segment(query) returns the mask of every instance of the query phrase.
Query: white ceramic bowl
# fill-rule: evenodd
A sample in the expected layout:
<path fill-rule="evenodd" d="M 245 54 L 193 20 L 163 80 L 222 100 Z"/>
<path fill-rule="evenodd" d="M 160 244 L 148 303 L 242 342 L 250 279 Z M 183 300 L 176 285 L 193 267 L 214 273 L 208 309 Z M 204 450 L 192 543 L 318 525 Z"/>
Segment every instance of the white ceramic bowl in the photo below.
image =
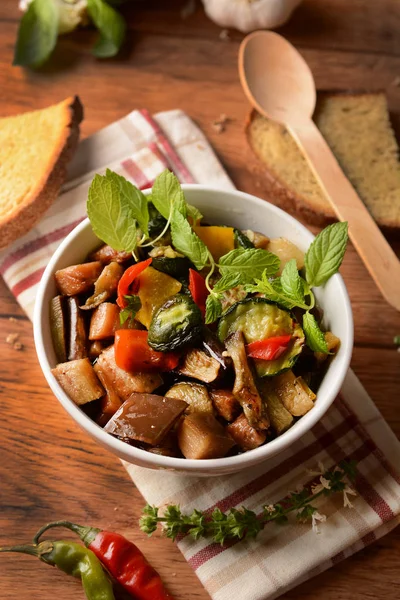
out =
<path fill-rule="evenodd" d="M 65 393 L 50 371 L 57 363 L 52 343 L 49 320 L 49 301 L 57 293 L 53 275 L 56 270 L 81 262 L 99 243 L 90 226 L 90 222 L 86 219 L 72 231 L 58 248 L 49 263 L 42 278 L 37 295 L 34 318 L 34 334 L 37 353 L 42 370 L 54 394 L 72 418 L 93 438 L 105 448 L 127 462 L 149 468 L 158 468 L 181 471 L 194 475 L 216 475 L 233 473 L 267 460 L 285 449 L 306 432 L 324 415 L 340 389 L 350 363 L 353 343 L 353 322 L 350 302 L 342 277 L 335 274 L 324 287 L 316 290 L 316 295 L 319 305 L 324 309 L 324 325 L 341 339 L 340 350 L 330 366 L 318 391 L 314 408 L 299 420 L 287 432 L 264 446 L 237 456 L 208 460 L 189 460 L 155 455 L 129 445 L 111 436 L 87 416 Z M 307 249 L 314 236 L 302 225 L 283 211 L 265 201 L 239 191 L 223 191 L 200 185 L 184 185 L 187 202 L 198 207 L 208 222 L 259 231 L 271 237 L 286 237 L 303 250 Z"/>

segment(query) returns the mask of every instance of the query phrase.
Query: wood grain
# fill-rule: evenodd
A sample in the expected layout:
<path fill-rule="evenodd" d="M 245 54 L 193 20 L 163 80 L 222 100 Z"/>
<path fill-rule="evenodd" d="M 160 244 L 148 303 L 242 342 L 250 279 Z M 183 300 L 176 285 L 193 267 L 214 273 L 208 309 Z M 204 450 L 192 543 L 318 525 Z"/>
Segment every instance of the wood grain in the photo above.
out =
<path fill-rule="evenodd" d="M 8 115 L 50 104 L 73 93 L 79 93 L 87 110 L 82 134 L 87 135 L 142 105 L 153 111 L 182 107 L 197 121 L 211 141 L 238 187 L 257 194 L 261 190 L 250 168 L 250 158 L 244 143 L 243 124 L 248 108 L 237 79 L 236 56 L 241 35 L 233 32 L 229 43 L 219 40 L 220 27 L 211 24 L 200 10 L 183 22 L 178 15 L 185 0 L 135 2 L 127 11 L 131 38 L 120 59 L 98 62 L 89 52 L 96 34 L 82 31 L 63 39 L 50 63 L 35 74 L 10 67 L 19 14 L 14 0 L 0 2 L 0 114 Z M 117 530 L 138 543 L 159 570 L 177 599 L 205 600 L 209 597 L 175 546 L 165 539 L 149 540 L 136 528 L 143 501 L 118 461 L 89 440 L 66 415 L 49 390 L 38 365 L 33 344 L 32 327 L 2 282 L 0 286 L 0 544 L 27 541 L 42 523 L 58 518 L 67 518 Z M 400 74 L 400 7 L 397 0 L 352 0 L 306 0 L 282 32 L 299 47 L 311 66 L 320 89 L 386 89 L 395 124 L 400 124 L 400 89 L 392 83 Z M 400 394 L 400 354 L 393 348 L 393 335 L 400 332 L 400 315 L 384 303 L 353 249 L 349 249 L 342 270 L 354 308 L 356 342 L 352 365 L 396 434 L 400 436 L 400 419 L 397 405 Z M 327 600 L 376 598 L 399 599 L 398 563 L 400 556 L 400 532 L 396 530 L 373 545 L 283 597 L 313 600 L 322 596 Z M 1 600 L 84 598 L 78 583 L 28 557 L 2 555 L 0 562 Z M 232 118 L 224 134 L 216 134 L 211 122 L 223 112 Z M 4 341 L 8 333 L 18 332 L 25 349 L 19 353 Z M 400 240 L 393 240 L 396 251 L 400 254 Z"/>

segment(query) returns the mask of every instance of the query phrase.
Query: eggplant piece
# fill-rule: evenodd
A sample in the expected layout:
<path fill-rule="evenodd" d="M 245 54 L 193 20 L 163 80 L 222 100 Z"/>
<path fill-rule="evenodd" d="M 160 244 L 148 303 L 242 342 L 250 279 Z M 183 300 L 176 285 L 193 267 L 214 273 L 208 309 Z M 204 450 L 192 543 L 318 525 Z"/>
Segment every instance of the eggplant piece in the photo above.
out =
<path fill-rule="evenodd" d="M 79 406 L 96 400 L 103 396 L 105 392 L 88 358 L 81 359 L 59 364 L 51 371 L 67 395 Z"/>
<path fill-rule="evenodd" d="M 264 444 L 267 438 L 267 435 L 265 431 L 260 431 L 249 425 L 248 421 L 245 415 L 242 413 L 235 421 L 227 426 L 226 430 L 240 448 L 244 451 L 252 450 Z"/>
<path fill-rule="evenodd" d="M 230 369 L 232 365 L 232 361 L 230 357 L 226 355 L 225 349 L 223 345 L 218 338 L 208 327 L 204 327 L 203 332 L 203 347 L 211 357 L 218 361 L 221 366 L 221 369 L 226 372 Z"/>
<path fill-rule="evenodd" d="M 279 270 L 277 274 L 280 276 L 286 264 L 292 259 L 296 260 L 297 269 L 300 270 L 304 267 L 304 252 L 300 250 L 297 246 L 290 241 L 284 238 L 278 238 L 270 240 L 266 249 L 270 252 L 276 255 L 280 260 L 280 266 Z"/>
<path fill-rule="evenodd" d="M 141 373 L 132 374 L 125 371 L 117 366 L 115 361 L 114 344 L 102 352 L 97 362 L 97 364 L 108 377 L 117 394 L 124 402 L 134 393 L 151 393 L 163 383 L 161 375 L 155 372 Z"/>
<path fill-rule="evenodd" d="M 95 262 L 84 263 L 67 267 L 56 272 L 54 276 L 58 288 L 61 294 L 68 296 L 75 296 L 90 291 L 95 282 L 99 277 L 103 267 L 102 263 L 98 261 L 93 261 Z"/>
<path fill-rule="evenodd" d="M 56 296 L 50 300 L 50 326 L 53 345 L 58 362 L 67 362 L 67 321 L 65 300 L 65 296 Z"/>
<path fill-rule="evenodd" d="M 210 390 L 209 394 L 211 398 L 213 404 L 219 416 L 230 422 L 234 421 L 239 414 L 241 410 L 240 404 L 231 391 L 227 390 L 219 389 L 214 390 Z"/>
<path fill-rule="evenodd" d="M 139 393 L 134 393 L 127 399 L 106 425 L 104 429 L 109 433 L 127 439 L 134 440 L 154 446 L 160 444 L 187 406 L 186 402 L 178 399 L 168 398 L 151 394 Z"/>
<path fill-rule="evenodd" d="M 188 382 L 178 382 L 164 395 L 167 397 L 182 399 L 187 403 L 186 413 L 189 414 L 195 412 L 203 412 L 213 414 L 213 406 L 207 388 L 201 384 Z"/>
<path fill-rule="evenodd" d="M 326 343 L 328 348 L 328 352 L 336 354 L 340 346 L 340 339 L 331 332 L 327 331 L 324 335 Z M 318 363 L 324 362 L 330 355 L 323 353 L 319 352 L 315 352 L 314 355 Z"/>
<path fill-rule="evenodd" d="M 286 409 L 294 416 L 302 416 L 312 409 L 314 405 L 313 401 L 316 397 L 306 384 L 304 380 L 300 377 L 296 378 L 293 372 L 290 370 L 270 380 L 271 384 L 273 390 Z"/>
<path fill-rule="evenodd" d="M 199 308 L 189 296 L 181 294 L 176 294 L 162 305 L 155 313 L 151 321 L 149 329 L 148 342 L 150 346 L 156 351 L 165 352 L 173 351 L 181 348 L 189 344 L 196 344 L 201 338 L 203 327 L 203 321 L 201 312 Z"/>
<path fill-rule="evenodd" d="M 294 419 L 291 413 L 286 409 L 277 395 L 269 381 L 263 381 L 260 385 L 260 393 L 264 401 L 271 424 L 272 429 L 273 428 L 277 435 L 280 435 L 292 426 Z"/>
<path fill-rule="evenodd" d="M 228 353 L 232 358 L 235 371 L 235 381 L 233 389 L 233 393 L 241 405 L 245 415 L 250 425 L 257 429 L 268 429 L 270 423 L 255 383 L 253 375 L 248 364 L 243 334 L 240 330 L 228 336 L 225 342 L 226 348 Z"/>
<path fill-rule="evenodd" d="M 178 457 L 183 458 L 179 448 L 176 432 L 172 429 L 166 434 L 159 446 L 154 446 L 148 449 L 150 453 L 162 456 L 174 457 Z M 174 424 L 172 428 L 176 428 L 176 424 Z"/>
<path fill-rule="evenodd" d="M 105 301 L 112 297 L 117 291 L 119 281 L 124 271 L 123 267 L 116 262 L 112 262 L 104 267 L 98 279 L 96 280 L 93 295 L 88 298 L 83 306 L 81 306 L 81 309 L 86 310 L 90 310 L 95 308 Z"/>
<path fill-rule="evenodd" d="M 101 340 L 98 340 L 94 341 L 90 344 L 88 354 L 89 358 L 92 362 L 96 360 L 100 355 L 105 348 L 109 345 L 109 343 L 105 345 L 104 344 Z"/>
<path fill-rule="evenodd" d="M 202 350 L 197 348 L 192 348 L 185 353 L 183 361 L 179 367 L 178 372 L 183 375 L 199 380 L 205 383 L 210 383 L 214 381 L 218 378 L 221 365 L 217 360 Z"/>
<path fill-rule="evenodd" d="M 106 372 L 105 373 L 98 364 L 95 364 L 93 368 L 106 393 L 101 399 L 101 413 L 97 420 L 98 424 L 105 425 L 108 421 L 117 411 L 121 406 L 122 403 L 113 386 L 111 381 Z"/>
<path fill-rule="evenodd" d="M 108 264 L 112 262 L 115 262 L 120 264 L 132 259 L 132 253 L 128 252 L 114 250 L 110 245 L 104 245 L 89 255 L 89 260 L 94 261 L 99 261 L 104 264 Z"/>
<path fill-rule="evenodd" d="M 205 459 L 222 458 L 230 451 L 235 444 L 234 440 L 230 436 L 223 427 L 212 414 L 202 413 L 192 413 L 184 418 L 181 422 L 178 428 L 178 441 L 180 449 L 185 458 L 198 460 Z"/>
<path fill-rule="evenodd" d="M 120 311 L 117 305 L 112 303 L 104 302 L 97 307 L 92 313 L 91 318 L 89 332 L 89 340 L 100 340 L 110 338 L 114 336 L 116 331 L 120 326 L 120 321 L 119 317 Z"/>
<path fill-rule="evenodd" d="M 79 307 L 79 303 L 76 297 L 72 296 L 67 298 L 69 318 L 69 341 L 68 360 L 77 360 L 87 357 L 87 335 L 84 317 Z"/>

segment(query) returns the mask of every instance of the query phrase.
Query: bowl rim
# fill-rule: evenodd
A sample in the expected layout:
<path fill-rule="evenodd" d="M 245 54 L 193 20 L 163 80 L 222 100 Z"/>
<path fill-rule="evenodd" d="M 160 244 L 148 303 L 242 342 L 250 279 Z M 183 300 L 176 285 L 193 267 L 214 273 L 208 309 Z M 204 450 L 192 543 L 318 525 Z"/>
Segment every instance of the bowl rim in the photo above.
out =
<path fill-rule="evenodd" d="M 108 448 L 117 455 L 124 455 L 143 466 L 179 471 L 203 472 L 224 469 L 232 472 L 241 470 L 247 466 L 262 462 L 281 452 L 300 438 L 320 420 L 334 401 L 342 385 L 350 364 L 353 347 L 353 319 L 351 305 L 347 290 L 341 275 L 337 273 L 331 278 L 344 300 L 345 310 L 341 317 L 345 320 L 345 327 L 348 333 L 347 344 L 342 348 L 341 367 L 340 372 L 333 384 L 325 402 L 316 406 L 296 422 L 296 427 L 290 429 L 267 444 L 238 455 L 214 459 L 189 459 L 157 455 L 130 445 L 112 436 L 96 423 L 77 406 L 63 390 L 51 372 L 50 362 L 47 356 L 41 324 L 44 298 L 48 283 L 53 274 L 55 265 L 74 238 L 91 225 L 89 219 L 85 219 L 73 229 L 54 252 L 44 272 L 38 287 L 35 304 L 33 322 L 35 346 L 41 368 L 49 386 L 58 400 L 74 421 L 104 447 Z M 227 190 L 199 184 L 182 184 L 182 190 L 193 190 L 210 194 L 228 194 L 249 202 L 274 213 L 280 218 L 299 229 L 305 240 L 311 243 L 315 237 L 302 223 L 278 207 L 265 200 L 238 190 Z M 142 190 L 146 195 L 150 190 Z"/>

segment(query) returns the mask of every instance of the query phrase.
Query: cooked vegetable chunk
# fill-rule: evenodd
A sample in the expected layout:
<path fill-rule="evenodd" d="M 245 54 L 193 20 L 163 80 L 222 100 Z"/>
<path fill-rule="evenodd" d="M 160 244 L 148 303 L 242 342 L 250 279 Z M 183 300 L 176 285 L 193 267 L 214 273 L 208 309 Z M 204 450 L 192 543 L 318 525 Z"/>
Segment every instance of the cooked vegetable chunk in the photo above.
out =
<path fill-rule="evenodd" d="M 255 384 L 254 379 L 247 361 L 243 333 L 239 331 L 230 335 L 225 342 L 226 348 L 233 361 L 235 372 L 235 381 L 233 389 L 233 393 L 241 405 L 245 415 L 250 425 L 258 429 L 267 429 L 269 426 L 269 420 L 263 406 L 262 401 Z"/>
<path fill-rule="evenodd" d="M 105 427 L 105 431 L 122 438 L 136 440 L 154 446 L 160 443 L 183 412 L 187 406 L 185 402 L 181 400 L 163 397 L 151 394 L 135 393 L 128 398 L 110 420 Z"/>
<path fill-rule="evenodd" d="M 149 266 L 139 275 L 138 280 L 139 288 L 138 295 L 142 305 L 135 318 L 147 328 L 149 328 L 153 315 L 161 305 L 165 303 L 167 299 L 179 293 L 182 287 L 181 283 L 168 275 Z"/>
<path fill-rule="evenodd" d="M 172 429 L 168 432 L 159 445 L 149 448 L 149 452 L 157 455 L 173 457 L 182 457 L 178 444 L 176 431 L 174 431 L 177 425 L 173 425 L 174 429 Z"/>
<path fill-rule="evenodd" d="M 54 350 L 58 361 L 64 363 L 67 359 L 67 321 L 66 312 L 65 297 L 61 296 L 55 296 L 50 303 L 50 326 Z"/>
<path fill-rule="evenodd" d="M 161 255 L 159 254 L 155 256 L 155 251 L 160 251 L 159 247 L 155 249 L 148 254 L 153 257 L 152 264 L 153 268 L 170 276 L 179 278 L 188 276 L 189 269 L 191 266 L 191 262 L 185 257 L 179 255 L 175 257 L 168 256 L 171 252 L 165 255 Z M 170 246 L 161 248 L 170 248 Z"/>
<path fill-rule="evenodd" d="M 267 249 L 269 244 L 270 240 L 267 236 L 258 232 L 255 232 L 251 230 L 244 230 L 243 232 L 246 236 L 252 243 L 255 248 L 262 249 Z"/>
<path fill-rule="evenodd" d="M 51 371 L 68 396 L 79 406 L 100 398 L 104 394 L 104 390 L 100 383 L 88 358 L 74 360 L 59 364 Z"/>
<path fill-rule="evenodd" d="M 174 352 L 164 353 L 153 350 L 148 343 L 148 331 L 125 329 L 116 332 L 115 337 L 115 356 L 116 364 L 122 369 L 131 373 L 144 372 L 170 371 L 177 367 L 180 358 L 179 354 Z"/>
<path fill-rule="evenodd" d="M 221 365 L 217 360 L 204 351 L 197 348 L 193 348 L 187 351 L 181 364 L 178 369 L 180 374 L 197 379 L 206 383 L 210 383 L 214 381 L 218 378 Z"/>
<path fill-rule="evenodd" d="M 184 418 L 180 424 L 178 430 L 178 441 L 180 449 L 185 458 L 198 460 L 203 459 L 221 458 L 226 455 L 235 444 L 233 440 L 213 415 L 205 413 L 192 413 Z"/>
<path fill-rule="evenodd" d="M 56 283 L 59 290 L 63 295 L 72 296 L 87 292 L 91 289 L 93 285 L 98 278 L 102 270 L 103 266 L 101 262 L 97 261 L 93 262 L 75 265 L 56 271 L 55 276 Z"/>
<path fill-rule="evenodd" d="M 98 364 L 94 364 L 94 370 L 102 385 L 106 393 L 101 399 L 101 413 L 97 420 L 100 425 L 105 425 L 120 407 L 122 403 L 113 386 L 111 381 L 106 373 L 101 368 Z"/>
<path fill-rule="evenodd" d="M 97 307 L 92 313 L 91 318 L 89 332 L 89 340 L 100 340 L 112 337 L 115 335 L 115 331 L 119 328 L 120 324 L 119 315 L 120 311 L 116 304 L 105 302 Z"/>
<path fill-rule="evenodd" d="M 112 262 L 123 263 L 132 258 L 132 254 L 129 252 L 119 251 L 115 250 L 108 245 L 104 245 L 98 249 L 91 254 L 89 258 L 93 261 L 99 261 L 104 264 L 108 264 Z"/>
<path fill-rule="evenodd" d="M 286 264 L 292 259 L 296 260 L 297 267 L 298 271 L 304 267 L 304 253 L 294 244 L 288 240 L 284 238 L 277 238 L 275 239 L 271 239 L 266 249 L 270 252 L 278 256 L 281 262 L 279 271 L 277 272 L 280 276 Z"/>
<path fill-rule="evenodd" d="M 77 297 L 69 297 L 67 300 L 69 316 L 69 343 L 68 360 L 75 360 L 85 358 L 87 355 L 87 336 L 85 323 L 83 315 L 79 307 L 79 303 Z"/>
<path fill-rule="evenodd" d="M 106 373 L 112 384 L 118 396 L 124 401 L 128 399 L 132 393 L 150 393 L 160 386 L 163 382 L 161 375 L 155 372 L 147 373 L 137 373 L 133 374 L 125 371 L 117 366 L 115 360 L 114 346 L 111 346 L 102 352 L 98 360 L 98 364 L 102 371 Z"/>
<path fill-rule="evenodd" d="M 215 261 L 217 261 L 224 255 L 234 249 L 234 230 L 232 227 L 214 226 L 195 226 L 193 229 L 200 239 L 205 243 L 212 255 Z"/>
<path fill-rule="evenodd" d="M 90 310 L 100 305 L 101 303 L 110 298 L 117 292 L 118 283 L 123 273 L 123 267 L 116 262 L 112 262 L 105 266 L 95 283 L 94 294 L 86 300 L 85 304 L 81 308 L 85 310 Z"/>
<path fill-rule="evenodd" d="M 210 396 L 213 404 L 219 416 L 220 416 L 229 422 L 233 421 L 237 417 L 241 410 L 240 404 L 231 391 L 222 389 L 220 390 L 210 390 Z"/>
<path fill-rule="evenodd" d="M 249 425 L 248 421 L 243 412 L 235 421 L 227 426 L 226 430 L 240 448 L 245 451 L 251 450 L 256 448 L 263 444 L 266 440 L 267 435 L 266 435 L 265 431 L 260 431 Z"/>
<path fill-rule="evenodd" d="M 109 344 L 104 345 L 102 341 L 100 340 L 96 340 L 91 343 L 89 349 L 88 355 L 91 361 L 95 360 L 99 357 L 101 353 Z"/>
<path fill-rule="evenodd" d="M 190 296 L 182 294 L 177 294 L 165 302 L 155 313 L 150 323 L 148 341 L 149 345 L 155 350 L 162 352 L 168 352 L 180 349 L 189 344 L 194 344 L 200 340 L 202 331 L 203 324 L 201 312 Z"/>
<path fill-rule="evenodd" d="M 314 406 L 313 399 L 308 392 L 309 388 L 301 377 L 296 378 L 292 371 L 290 370 L 271 380 L 271 384 L 274 391 L 286 409 L 294 416 L 301 416 L 307 413 Z"/>
<path fill-rule="evenodd" d="M 212 403 L 206 387 L 200 384 L 188 382 L 181 382 L 176 384 L 166 393 L 166 397 L 177 398 L 184 400 L 188 405 L 188 406 L 185 412 L 189 414 L 195 412 L 203 412 L 213 414 L 213 405 Z"/>
<path fill-rule="evenodd" d="M 245 233 L 238 229 L 234 229 L 234 239 L 237 247 L 247 249 L 251 248 L 255 248 L 254 244 Z"/>
<path fill-rule="evenodd" d="M 326 344 L 327 342 L 328 352 L 332 353 L 336 353 L 338 351 L 340 344 L 340 339 L 333 334 L 333 333 L 329 331 L 324 334 Z M 314 355 L 318 362 L 323 362 L 327 359 L 329 355 L 324 353 L 316 352 L 315 351 Z"/>
<path fill-rule="evenodd" d="M 294 419 L 292 415 L 284 406 L 268 380 L 264 380 L 261 384 L 260 389 L 260 393 L 264 401 L 271 424 L 272 427 L 278 435 L 282 434 L 285 431 L 290 428 L 293 423 Z"/>

